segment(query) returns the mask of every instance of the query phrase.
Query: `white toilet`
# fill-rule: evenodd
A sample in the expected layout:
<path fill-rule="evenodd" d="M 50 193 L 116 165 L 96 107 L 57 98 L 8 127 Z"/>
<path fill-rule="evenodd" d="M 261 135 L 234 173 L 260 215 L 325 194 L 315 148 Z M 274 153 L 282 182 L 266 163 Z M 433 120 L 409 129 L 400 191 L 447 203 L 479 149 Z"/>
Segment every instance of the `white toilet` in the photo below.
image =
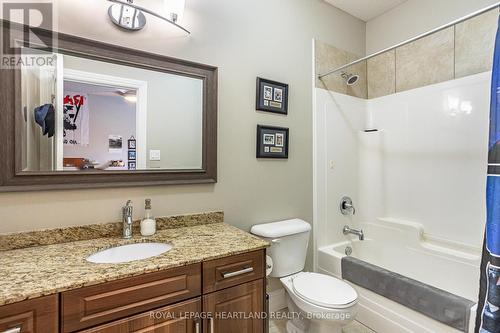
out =
<path fill-rule="evenodd" d="M 346 282 L 328 275 L 307 272 L 303 272 L 311 227 L 307 222 L 299 219 L 281 221 L 257 225 L 251 227 L 251 233 L 265 239 L 272 244 L 267 253 L 272 259 L 273 267 L 270 276 L 280 278 L 287 292 L 287 301 L 291 319 L 287 323 L 287 333 L 301 333 L 305 332 L 316 333 L 331 333 L 342 332 L 342 327 L 353 321 L 357 313 L 357 292 Z"/>

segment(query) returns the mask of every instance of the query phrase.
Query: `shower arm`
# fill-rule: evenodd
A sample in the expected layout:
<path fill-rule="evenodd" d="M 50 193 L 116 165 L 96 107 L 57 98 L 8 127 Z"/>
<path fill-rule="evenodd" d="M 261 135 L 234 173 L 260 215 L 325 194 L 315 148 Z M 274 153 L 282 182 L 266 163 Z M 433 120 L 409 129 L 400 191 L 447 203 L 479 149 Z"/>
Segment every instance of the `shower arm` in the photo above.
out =
<path fill-rule="evenodd" d="M 420 39 L 428 36 L 445 29 L 467 20 L 482 14 L 496 8 L 500 9 L 500 1 L 495 4 L 489 6 L 460 18 L 445 25 L 439 27 L 417 36 L 409 39 L 396 45 L 371 54 L 357 60 L 324 73 L 317 76 L 321 80 L 325 77 L 342 70 L 367 60 L 376 56 L 392 50 Z"/>

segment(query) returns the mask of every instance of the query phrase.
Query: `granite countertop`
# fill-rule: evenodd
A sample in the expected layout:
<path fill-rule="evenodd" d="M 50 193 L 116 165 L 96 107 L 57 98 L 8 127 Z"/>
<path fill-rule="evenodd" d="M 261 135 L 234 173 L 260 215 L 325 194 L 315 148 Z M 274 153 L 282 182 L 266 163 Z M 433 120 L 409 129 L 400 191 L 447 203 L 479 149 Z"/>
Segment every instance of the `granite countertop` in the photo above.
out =
<path fill-rule="evenodd" d="M 136 236 L 128 241 L 117 237 L 109 238 L 101 238 L 17 249 L 0 252 L 0 305 L 3 305 L 73 289 L 142 274 L 190 264 L 231 255 L 253 251 L 267 247 L 268 243 L 237 228 L 223 223 L 209 224 L 161 230 L 151 237 Z M 139 242 L 165 242 L 173 245 L 173 249 L 159 256 L 132 262 L 117 264 L 98 264 L 87 262 L 86 257 L 101 250 L 119 245 L 129 244 Z"/>

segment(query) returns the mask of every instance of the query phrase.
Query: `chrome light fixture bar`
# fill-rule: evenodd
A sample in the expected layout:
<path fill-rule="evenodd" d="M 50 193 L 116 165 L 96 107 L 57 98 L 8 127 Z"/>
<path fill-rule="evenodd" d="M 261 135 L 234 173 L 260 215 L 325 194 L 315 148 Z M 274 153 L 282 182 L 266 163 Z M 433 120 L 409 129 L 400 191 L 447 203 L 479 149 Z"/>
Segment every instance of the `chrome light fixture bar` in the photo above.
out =
<path fill-rule="evenodd" d="M 123 1 L 121 0 L 107 0 L 114 3 L 114 4 L 109 7 L 108 14 L 112 22 L 123 29 L 134 31 L 142 30 L 146 23 L 146 18 L 144 13 L 148 14 L 163 20 L 182 30 L 188 34 L 191 32 L 180 25 L 174 20 L 169 19 L 155 12 L 143 7 L 135 5 L 132 0 Z M 172 17 L 176 17 L 174 14 Z"/>

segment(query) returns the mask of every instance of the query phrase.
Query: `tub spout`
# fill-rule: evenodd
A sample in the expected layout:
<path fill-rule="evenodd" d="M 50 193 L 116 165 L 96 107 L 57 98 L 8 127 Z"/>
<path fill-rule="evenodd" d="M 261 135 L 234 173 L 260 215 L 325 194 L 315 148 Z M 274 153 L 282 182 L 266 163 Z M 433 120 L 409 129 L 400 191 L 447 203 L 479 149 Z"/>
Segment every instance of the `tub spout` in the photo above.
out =
<path fill-rule="evenodd" d="M 359 229 L 360 230 L 351 228 L 350 227 L 346 225 L 343 229 L 343 234 L 345 235 L 352 234 L 358 236 L 359 240 L 362 241 L 364 240 L 364 234 L 363 230 Z"/>

